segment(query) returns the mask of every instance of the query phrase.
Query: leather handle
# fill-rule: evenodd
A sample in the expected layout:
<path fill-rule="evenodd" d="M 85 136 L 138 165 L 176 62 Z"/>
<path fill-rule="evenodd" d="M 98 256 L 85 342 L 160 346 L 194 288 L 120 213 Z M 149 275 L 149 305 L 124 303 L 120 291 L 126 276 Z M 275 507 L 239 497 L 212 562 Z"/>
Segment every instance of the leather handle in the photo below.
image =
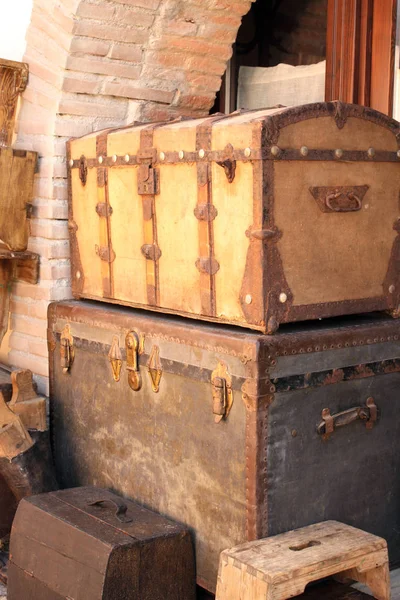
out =
<path fill-rule="evenodd" d="M 88 506 L 100 506 L 106 503 L 113 504 L 116 508 L 115 517 L 122 523 L 128 523 L 132 522 L 132 519 L 125 517 L 128 509 L 127 505 L 123 502 L 119 503 L 111 499 L 101 499 L 90 503 L 89 502 Z"/>
<path fill-rule="evenodd" d="M 372 397 L 367 399 L 367 400 L 365 405 L 351 408 L 347 410 L 332 415 L 329 408 L 324 408 L 322 411 L 322 420 L 317 427 L 317 433 L 323 437 L 323 439 L 329 439 L 329 438 L 337 428 L 348 425 L 358 420 L 364 421 L 367 429 L 372 429 L 377 420 L 378 416 L 377 407 Z"/>
<path fill-rule="evenodd" d="M 355 193 L 351 192 L 346 193 L 345 195 L 349 202 L 348 206 L 345 205 L 337 206 L 332 205 L 332 201 L 338 198 L 344 194 L 341 192 L 327 194 L 325 200 L 325 204 L 330 211 L 337 212 L 352 212 L 359 211 L 362 207 L 362 201 Z M 355 200 L 355 205 L 353 204 Z"/>

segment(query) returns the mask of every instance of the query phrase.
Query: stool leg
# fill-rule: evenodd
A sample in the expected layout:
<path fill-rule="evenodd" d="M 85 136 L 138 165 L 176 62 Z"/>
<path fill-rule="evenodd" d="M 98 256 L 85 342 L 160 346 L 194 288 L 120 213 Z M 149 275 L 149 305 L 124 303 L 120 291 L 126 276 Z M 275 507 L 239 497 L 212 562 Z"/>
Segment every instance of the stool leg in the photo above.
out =
<path fill-rule="evenodd" d="M 355 568 L 348 570 L 334 576 L 334 579 L 344 582 L 351 580 L 360 582 L 368 586 L 374 597 L 378 600 L 390 600 L 391 598 L 390 576 L 388 563 L 380 566 L 363 572 L 359 571 Z"/>
<path fill-rule="evenodd" d="M 390 577 L 388 564 L 387 563 L 383 565 L 361 573 L 357 571 L 356 573 L 358 581 L 367 585 L 370 589 L 374 597 L 378 600 L 390 600 L 391 596 Z"/>

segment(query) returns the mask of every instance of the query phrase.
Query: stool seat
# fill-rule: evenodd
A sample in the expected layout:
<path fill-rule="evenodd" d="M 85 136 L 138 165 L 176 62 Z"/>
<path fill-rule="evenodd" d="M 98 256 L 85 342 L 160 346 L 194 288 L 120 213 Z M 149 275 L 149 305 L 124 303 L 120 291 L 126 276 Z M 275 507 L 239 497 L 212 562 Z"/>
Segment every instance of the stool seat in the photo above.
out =
<path fill-rule="evenodd" d="M 390 600 L 390 589 L 387 544 L 384 539 L 336 521 L 327 521 L 265 539 L 247 543 L 225 551 L 221 555 L 216 600 L 285 600 L 303 593 L 308 583 L 330 576 L 337 575 L 339 579 L 351 579 L 366 583 L 377 600 Z"/>

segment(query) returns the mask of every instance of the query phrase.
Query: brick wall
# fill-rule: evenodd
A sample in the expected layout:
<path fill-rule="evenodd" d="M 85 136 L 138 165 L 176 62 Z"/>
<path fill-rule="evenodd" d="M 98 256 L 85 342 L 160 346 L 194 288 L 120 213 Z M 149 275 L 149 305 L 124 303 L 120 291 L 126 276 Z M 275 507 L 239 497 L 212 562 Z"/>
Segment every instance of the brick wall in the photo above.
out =
<path fill-rule="evenodd" d="M 3 344 L 1 357 L 14 366 L 32 369 L 41 391 L 48 392 L 48 368 L 46 338 L 46 312 L 49 301 L 65 299 L 71 297 L 67 210 L 65 143 L 69 137 L 78 136 L 106 127 L 124 125 L 135 120 L 144 121 L 168 118 L 181 114 L 204 115 L 210 110 L 243 15 L 250 9 L 251 0 L 34 0 L 31 21 L 26 34 L 27 47 L 24 59 L 30 66 L 29 84 L 24 94 L 17 124 L 15 147 L 39 151 L 40 158 L 34 193 L 34 207 L 29 248 L 41 255 L 40 283 L 35 286 L 17 282 L 13 289 L 10 331 Z"/>

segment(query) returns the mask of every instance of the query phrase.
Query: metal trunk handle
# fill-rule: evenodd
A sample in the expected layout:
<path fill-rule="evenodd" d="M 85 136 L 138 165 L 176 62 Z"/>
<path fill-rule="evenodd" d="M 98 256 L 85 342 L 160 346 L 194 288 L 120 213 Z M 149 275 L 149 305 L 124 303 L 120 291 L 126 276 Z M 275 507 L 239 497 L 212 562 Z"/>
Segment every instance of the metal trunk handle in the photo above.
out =
<path fill-rule="evenodd" d="M 343 192 L 338 192 L 336 193 L 331 193 L 326 195 L 325 203 L 328 209 L 334 212 L 352 212 L 359 211 L 362 207 L 362 202 L 360 198 L 353 192 L 349 192 L 345 194 L 349 202 L 349 206 L 333 206 L 331 201 L 338 198 L 343 195 Z M 353 200 L 357 204 L 351 204 Z"/>
<path fill-rule="evenodd" d="M 111 499 L 101 499 L 87 504 L 90 506 L 101 506 L 102 504 L 109 503 L 114 505 L 117 509 L 115 513 L 115 517 L 122 523 L 129 523 L 133 520 L 127 517 L 126 518 L 126 514 L 128 509 L 127 505 L 123 502 L 119 503 Z"/>
<path fill-rule="evenodd" d="M 368 430 L 372 429 L 378 418 L 378 410 L 373 398 L 369 397 L 367 400 L 365 405 L 351 408 L 347 410 L 332 415 L 329 408 L 324 408 L 322 411 L 322 420 L 317 427 L 317 432 L 325 441 L 332 435 L 335 429 L 352 423 L 358 420 L 364 421 Z"/>

